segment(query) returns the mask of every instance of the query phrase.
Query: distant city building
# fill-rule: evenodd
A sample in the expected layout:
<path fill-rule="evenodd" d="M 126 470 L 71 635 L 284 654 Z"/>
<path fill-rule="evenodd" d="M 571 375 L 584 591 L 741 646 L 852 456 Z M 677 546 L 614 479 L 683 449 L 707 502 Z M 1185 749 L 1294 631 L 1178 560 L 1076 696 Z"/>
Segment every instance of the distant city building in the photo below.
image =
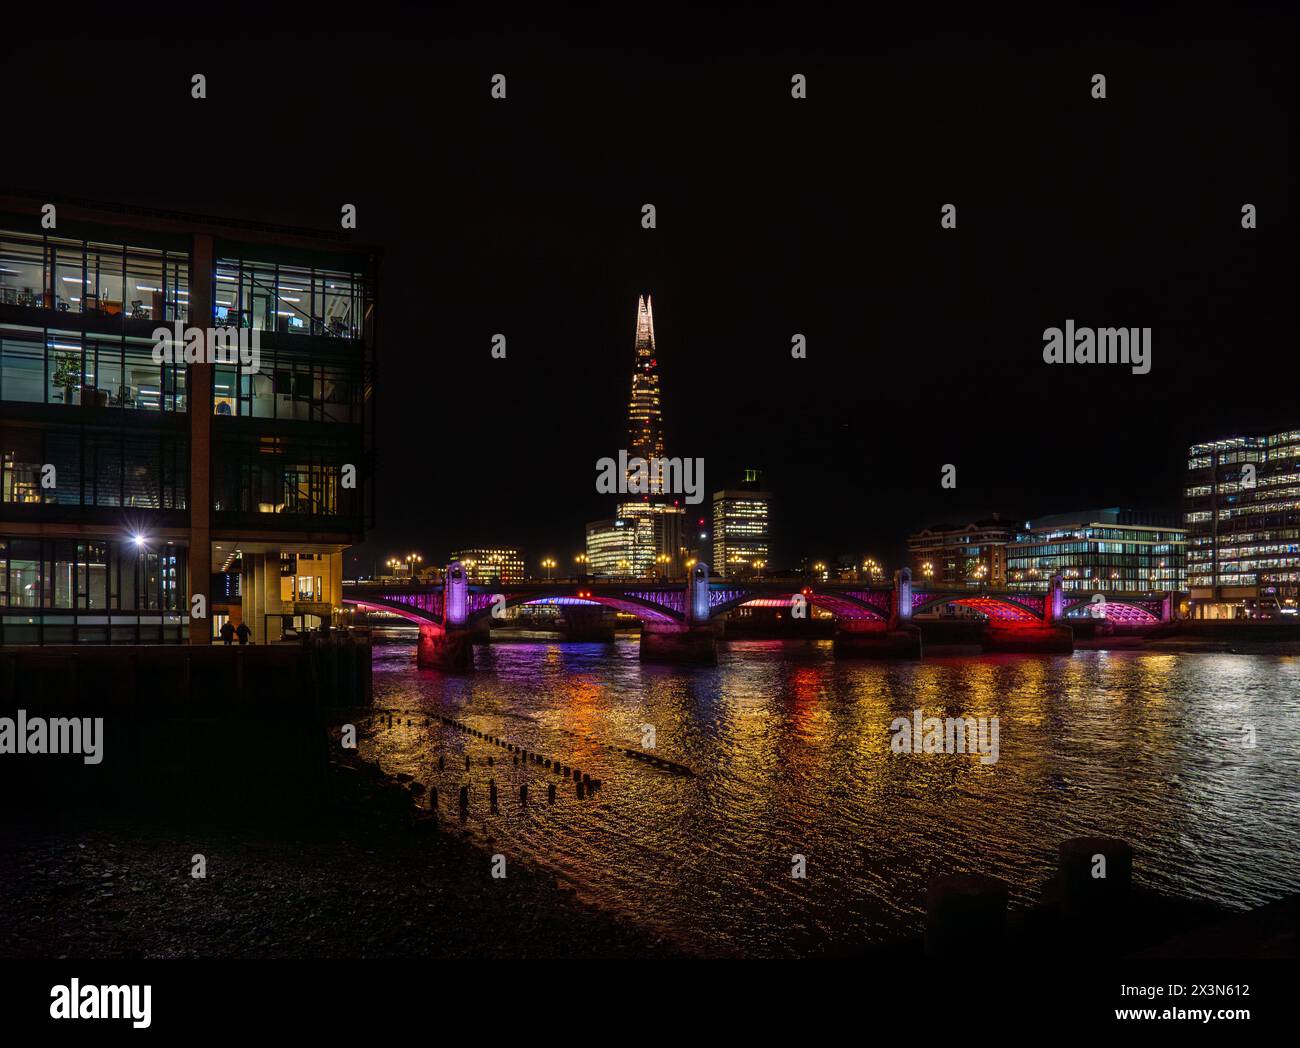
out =
<path fill-rule="evenodd" d="M 460 562 L 466 570 L 466 575 L 470 582 L 485 582 L 494 578 L 504 583 L 522 582 L 525 577 L 525 563 L 518 547 L 480 547 L 463 549 L 452 553 L 451 560 Z"/>
<path fill-rule="evenodd" d="M 947 589 L 990 587 L 1003 588 L 1006 584 L 1006 548 L 1017 531 L 1017 524 L 996 515 L 964 525 L 938 524 L 908 536 L 908 555 L 913 578 L 916 583 Z"/>
<path fill-rule="evenodd" d="M 662 458 L 665 454 L 662 424 L 662 413 L 652 305 L 651 299 L 648 294 L 639 299 L 635 341 L 634 367 L 628 408 L 629 426 L 629 458 L 642 458 L 648 462 Z M 653 475 L 649 491 L 651 495 L 663 494 L 663 477 Z"/>
<path fill-rule="evenodd" d="M 1064 589 L 1091 593 L 1164 591 L 1183 592 L 1186 588 L 1186 530 L 1161 515 L 1117 508 L 1104 508 L 1040 517 L 1026 523 L 1006 548 L 1006 589 L 1026 591 L 1046 591 L 1052 574 L 1062 574 Z"/>
<path fill-rule="evenodd" d="M 715 492 L 713 499 L 712 572 L 722 577 L 735 577 L 751 574 L 766 567 L 770 556 L 770 495 L 763 487 L 761 471 L 746 468 L 743 480 L 736 487 Z"/>
<path fill-rule="evenodd" d="M 586 532 L 586 573 L 594 576 L 623 577 L 639 577 L 652 575 L 657 552 L 653 522 L 649 516 L 627 518 L 623 517 L 589 523 Z"/>
<path fill-rule="evenodd" d="M 685 510 L 664 493 L 664 476 L 652 468 L 649 493 L 638 500 L 618 502 L 612 518 L 587 524 L 586 565 L 589 574 L 641 577 L 682 574 L 686 550 L 684 539 Z M 665 454 L 657 357 L 651 296 L 639 298 L 634 353 L 634 364 L 628 408 L 628 459 L 661 460 Z"/>
<path fill-rule="evenodd" d="M 1263 436 L 1236 436 L 1194 445 L 1189 449 L 1187 483 L 1184 494 L 1184 521 L 1188 529 L 1188 579 L 1191 616 L 1198 618 L 1228 618 L 1275 614 L 1296 614 L 1300 591 L 1300 429 Z"/>
<path fill-rule="evenodd" d="M 644 501 L 618 504 L 617 518 L 637 520 L 642 527 L 648 524 L 653 550 L 650 563 L 654 566 L 653 574 L 662 575 L 665 569 L 674 576 L 681 575 L 684 556 L 683 534 L 685 523 L 685 509 L 674 503 Z M 669 558 L 665 563 L 658 560 L 661 556 Z"/>

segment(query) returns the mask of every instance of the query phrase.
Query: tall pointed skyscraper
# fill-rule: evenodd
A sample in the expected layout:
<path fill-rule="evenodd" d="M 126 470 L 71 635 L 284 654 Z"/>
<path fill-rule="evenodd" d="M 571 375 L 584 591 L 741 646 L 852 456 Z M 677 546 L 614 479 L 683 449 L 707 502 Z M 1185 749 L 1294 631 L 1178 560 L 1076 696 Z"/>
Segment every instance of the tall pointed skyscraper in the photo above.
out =
<path fill-rule="evenodd" d="M 679 576 L 683 570 L 682 524 L 685 512 L 671 492 L 665 491 L 666 479 L 658 467 L 665 456 L 660 389 L 652 303 L 649 293 L 639 298 L 636 329 L 634 365 L 628 409 L 629 419 L 627 459 L 644 459 L 649 467 L 649 491 L 643 486 L 646 474 L 641 467 L 629 467 L 625 480 L 627 494 L 621 498 L 611 519 L 588 523 L 586 547 L 587 569 L 592 575 L 641 578 Z"/>
<path fill-rule="evenodd" d="M 639 298 L 636 332 L 634 365 L 629 404 L 629 458 L 639 458 L 652 462 L 662 459 L 665 453 L 664 447 L 658 364 L 656 352 L 651 296 L 647 294 Z M 650 495 L 662 494 L 663 480 L 655 471 L 652 475 Z"/>

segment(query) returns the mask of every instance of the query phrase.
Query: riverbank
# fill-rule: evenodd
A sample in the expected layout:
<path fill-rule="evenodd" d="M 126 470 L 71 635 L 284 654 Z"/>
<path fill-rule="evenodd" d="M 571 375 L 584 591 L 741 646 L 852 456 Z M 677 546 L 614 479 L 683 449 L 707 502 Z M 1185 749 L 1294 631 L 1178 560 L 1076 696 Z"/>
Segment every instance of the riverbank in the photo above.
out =
<path fill-rule="evenodd" d="M 0 839 L 0 955 L 9 958 L 551 958 L 669 957 L 683 955 L 679 945 L 632 929 L 583 903 L 553 878 L 506 853 L 506 878 L 491 877 L 492 855 L 450 827 L 416 817 L 391 783 L 352 767 L 332 765 L 330 773 L 337 803 L 292 828 L 270 824 L 255 829 L 213 822 L 189 827 L 175 814 L 146 821 L 126 813 L 79 824 L 42 818 L 40 828 L 7 826 Z M 206 878 L 192 877 L 197 855 L 204 856 Z"/>

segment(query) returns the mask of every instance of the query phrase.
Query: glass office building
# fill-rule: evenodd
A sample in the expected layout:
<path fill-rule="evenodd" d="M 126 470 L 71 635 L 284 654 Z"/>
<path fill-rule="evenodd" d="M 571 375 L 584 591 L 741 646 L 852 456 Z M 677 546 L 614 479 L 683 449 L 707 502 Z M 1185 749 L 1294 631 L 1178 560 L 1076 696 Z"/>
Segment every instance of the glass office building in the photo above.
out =
<path fill-rule="evenodd" d="M 1098 593 L 1184 592 L 1186 588 L 1186 530 L 1159 516 L 1114 507 L 1047 516 L 1026 522 L 1006 548 L 1006 587 L 1011 590 L 1046 592 L 1051 575 L 1061 574 L 1065 590 Z"/>
<path fill-rule="evenodd" d="M 647 517 L 623 517 L 589 523 L 586 527 L 586 574 L 598 577 L 629 578 L 643 578 L 653 574 L 658 550 L 652 519 Z"/>
<path fill-rule="evenodd" d="M 1184 493 L 1184 521 L 1188 530 L 1188 572 L 1190 614 L 1196 618 L 1224 618 L 1296 616 L 1300 599 L 1300 430 L 1290 430 L 1262 436 L 1231 436 L 1189 447 L 1187 481 Z"/>
<path fill-rule="evenodd" d="M 0 195 L 0 643 L 210 642 L 215 627 L 226 619 L 247 621 L 257 641 L 277 640 L 286 621 L 328 622 L 339 601 L 342 549 L 361 540 L 373 513 L 372 469 L 375 251 L 358 247 L 345 235 L 230 221 L 203 216 L 56 199 L 56 228 L 42 229 L 42 201 Z M 201 329 L 195 357 L 160 352 L 155 330 Z M 209 348 L 224 336 L 258 350 L 255 370 L 217 360 Z M 192 596 L 206 597 L 206 618 L 191 618 Z"/>
<path fill-rule="evenodd" d="M 768 566 L 770 554 L 770 495 L 763 487 L 761 471 L 748 468 L 737 488 L 718 491 L 713 494 L 712 547 L 713 563 L 710 568 L 714 574 L 725 577 L 738 577 L 755 573 Z"/>

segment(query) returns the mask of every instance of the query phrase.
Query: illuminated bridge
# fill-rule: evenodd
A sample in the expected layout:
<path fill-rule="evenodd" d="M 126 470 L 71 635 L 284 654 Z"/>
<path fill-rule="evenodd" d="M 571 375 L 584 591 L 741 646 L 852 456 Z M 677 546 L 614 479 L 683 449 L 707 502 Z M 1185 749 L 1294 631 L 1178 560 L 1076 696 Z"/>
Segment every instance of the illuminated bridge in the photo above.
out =
<path fill-rule="evenodd" d="M 1069 620 L 1092 616 L 1132 626 L 1153 625 L 1171 620 L 1170 593 L 1106 594 L 1103 600 L 1086 591 L 1065 592 L 1061 575 L 1052 576 L 1046 593 L 930 589 L 913 587 L 909 569 L 896 572 L 892 584 L 748 579 L 710 579 L 708 566 L 697 563 L 686 581 L 617 581 L 586 578 L 490 585 L 471 584 L 459 562 L 448 566 L 444 582 L 424 584 L 346 584 L 343 602 L 359 607 L 396 614 L 420 625 L 419 666 L 463 671 L 472 668 L 472 639 L 510 607 L 533 604 L 561 604 L 569 615 L 578 615 L 585 606 L 598 616 L 605 607 L 635 616 L 642 621 L 641 656 L 646 661 L 713 662 L 718 623 L 727 612 L 747 604 L 790 606 L 796 616 L 810 605 L 831 612 L 836 624 L 836 654 L 883 657 L 920 657 L 920 636 L 912 617 L 952 604 L 970 608 L 986 619 L 997 650 L 1071 651 Z"/>

